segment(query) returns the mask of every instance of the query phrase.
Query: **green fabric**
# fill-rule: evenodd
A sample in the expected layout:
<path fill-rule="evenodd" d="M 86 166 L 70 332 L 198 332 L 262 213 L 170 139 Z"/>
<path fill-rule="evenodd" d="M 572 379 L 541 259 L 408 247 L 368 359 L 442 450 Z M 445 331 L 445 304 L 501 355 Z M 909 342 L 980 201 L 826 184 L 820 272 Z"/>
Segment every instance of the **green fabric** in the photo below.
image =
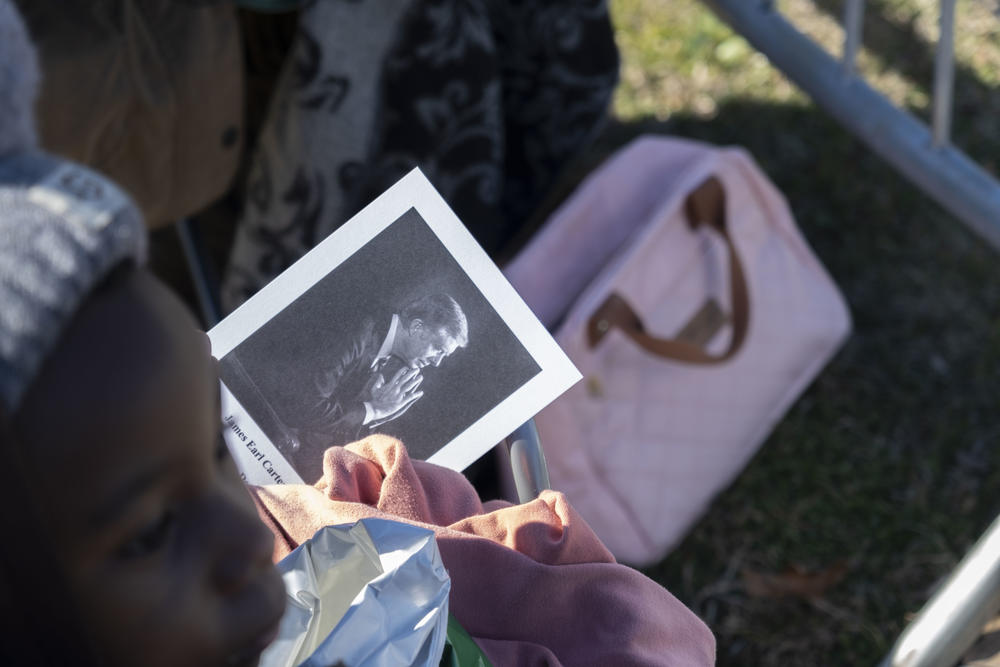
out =
<path fill-rule="evenodd" d="M 464 629 L 453 616 L 449 614 L 445 647 L 439 667 L 492 667 L 492 665 L 472 638 Z"/>

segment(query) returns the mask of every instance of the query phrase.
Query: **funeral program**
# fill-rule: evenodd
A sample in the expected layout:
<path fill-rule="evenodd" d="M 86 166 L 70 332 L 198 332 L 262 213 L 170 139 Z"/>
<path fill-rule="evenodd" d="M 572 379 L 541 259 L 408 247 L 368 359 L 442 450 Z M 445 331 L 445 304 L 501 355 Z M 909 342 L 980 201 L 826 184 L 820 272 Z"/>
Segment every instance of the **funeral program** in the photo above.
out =
<path fill-rule="evenodd" d="M 379 433 L 399 438 L 413 458 L 463 470 L 581 378 L 576 369 L 422 173 L 414 169 L 210 331 L 213 354 L 220 362 L 223 434 L 245 480 L 250 484 L 312 483 L 321 477 L 324 451 Z"/>

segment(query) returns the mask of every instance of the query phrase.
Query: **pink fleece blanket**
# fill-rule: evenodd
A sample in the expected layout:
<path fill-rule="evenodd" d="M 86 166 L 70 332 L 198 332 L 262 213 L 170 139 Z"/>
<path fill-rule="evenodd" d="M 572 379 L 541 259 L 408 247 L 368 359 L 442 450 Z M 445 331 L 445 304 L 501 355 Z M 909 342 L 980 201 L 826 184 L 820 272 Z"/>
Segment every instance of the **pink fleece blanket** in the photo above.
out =
<path fill-rule="evenodd" d="M 373 436 L 345 448 L 333 447 L 325 453 L 323 478 L 314 486 L 290 485 L 253 488 L 262 518 L 276 534 L 275 561 L 279 560 L 322 526 L 352 522 L 365 517 L 400 519 L 434 529 L 444 562 L 452 578 L 451 611 L 495 665 L 665 665 L 689 667 L 714 664 L 715 642 L 706 625 L 661 586 L 632 569 L 619 564 L 559 492 L 545 491 L 534 501 L 520 505 L 497 502 L 483 504 L 464 476 L 442 467 L 410 460 L 402 443 L 384 436 Z"/>

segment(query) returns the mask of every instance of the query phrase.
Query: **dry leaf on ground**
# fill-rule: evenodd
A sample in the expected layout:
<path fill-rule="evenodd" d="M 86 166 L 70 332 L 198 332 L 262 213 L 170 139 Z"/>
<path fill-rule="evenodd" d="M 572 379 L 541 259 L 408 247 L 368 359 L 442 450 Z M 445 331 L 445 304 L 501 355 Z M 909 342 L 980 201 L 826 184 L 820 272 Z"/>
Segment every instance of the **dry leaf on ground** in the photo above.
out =
<path fill-rule="evenodd" d="M 809 572 L 798 566 L 793 566 L 782 573 L 764 573 L 746 569 L 742 570 L 743 585 L 747 594 L 753 597 L 770 598 L 781 598 L 788 597 L 808 599 L 821 597 L 844 577 L 848 569 L 846 561 L 841 561 L 828 568 L 815 572 Z"/>

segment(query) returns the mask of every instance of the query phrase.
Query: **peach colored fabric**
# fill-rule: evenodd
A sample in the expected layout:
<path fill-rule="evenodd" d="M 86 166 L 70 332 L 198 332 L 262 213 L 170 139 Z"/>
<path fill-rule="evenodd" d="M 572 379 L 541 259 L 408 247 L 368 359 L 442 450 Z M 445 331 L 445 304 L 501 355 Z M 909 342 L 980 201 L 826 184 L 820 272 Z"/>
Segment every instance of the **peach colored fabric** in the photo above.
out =
<path fill-rule="evenodd" d="M 385 436 L 373 436 L 345 448 L 333 447 L 325 453 L 323 478 L 314 486 L 296 485 L 257 487 L 253 489 L 261 515 L 277 536 L 274 559 L 278 560 L 324 525 L 352 522 L 364 517 L 400 519 L 433 529 L 452 580 L 451 610 L 495 665 L 672 665 L 688 667 L 714 664 L 715 640 L 707 627 L 669 592 L 636 571 L 618 563 L 560 493 L 544 491 L 537 500 L 518 506 L 495 501 L 483 507 L 471 485 L 458 472 L 410 459 L 401 443 Z"/>

